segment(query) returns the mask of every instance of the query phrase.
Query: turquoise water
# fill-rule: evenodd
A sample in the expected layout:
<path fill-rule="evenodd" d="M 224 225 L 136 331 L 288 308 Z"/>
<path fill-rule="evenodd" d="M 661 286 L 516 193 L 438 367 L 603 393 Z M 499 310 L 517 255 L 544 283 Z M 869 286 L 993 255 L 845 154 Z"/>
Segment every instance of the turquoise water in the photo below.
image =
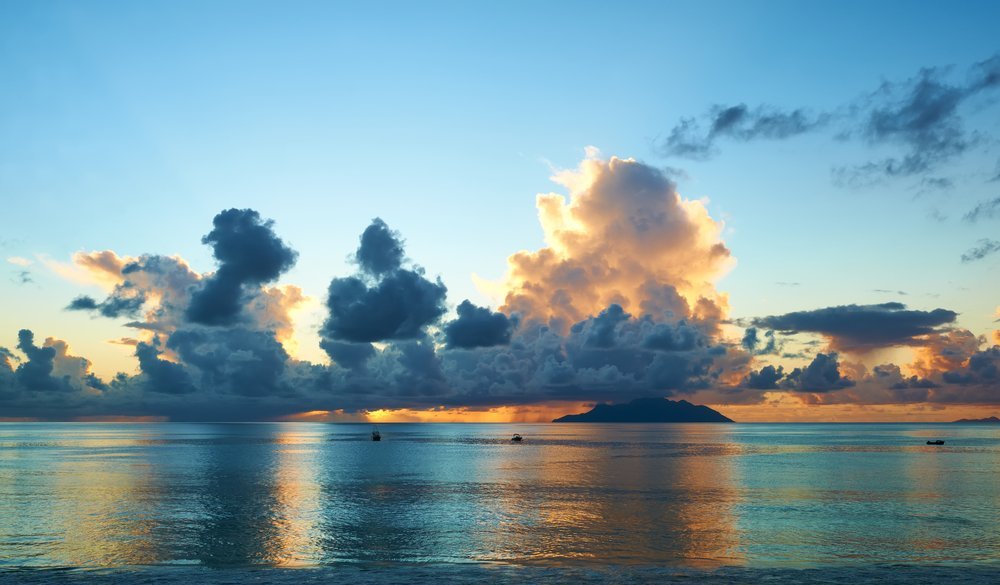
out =
<path fill-rule="evenodd" d="M 997 567 L 1000 560 L 1000 427 L 984 425 L 898 424 L 560 425 L 416 424 L 381 425 L 383 441 L 373 443 L 367 425 L 292 423 L 256 424 L 88 424 L 0 423 L 0 567 L 130 567 L 142 565 L 196 565 L 222 568 L 311 567 L 345 563 L 385 567 L 399 563 L 478 564 L 583 568 L 607 564 L 705 569 L 726 566 L 757 568 L 844 567 L 892 563 Z M 924 445 L 931 437 L 948 441 L 942 448 Z M 520 445 L 507 440 L 515 431 L 526 438 Z"/>

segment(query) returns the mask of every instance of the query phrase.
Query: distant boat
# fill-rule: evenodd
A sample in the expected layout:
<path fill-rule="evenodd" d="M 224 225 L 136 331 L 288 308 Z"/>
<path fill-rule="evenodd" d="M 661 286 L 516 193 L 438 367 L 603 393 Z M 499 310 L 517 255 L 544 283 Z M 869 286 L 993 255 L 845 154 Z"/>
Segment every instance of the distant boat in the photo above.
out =
<path fill-rule="evenodd" d="M 946 441 L 940 440 L 936 440 L 930 441 L 930 440 L 925 443 L 928 445 L 944 445 Z"/>
<path fill-rule="evenodd" d="M 379 441 L 381 440 L 381 436 L 379 431 L 377 427 L 372 431 L 371 435 L 372 441 Z"/>
<path fill-rule="evenodd" d="M 523 439 L 521 435 L 519 434 L 514 434 L 511 439 L 511 441 L 516 442 L 521 442 Z"/>

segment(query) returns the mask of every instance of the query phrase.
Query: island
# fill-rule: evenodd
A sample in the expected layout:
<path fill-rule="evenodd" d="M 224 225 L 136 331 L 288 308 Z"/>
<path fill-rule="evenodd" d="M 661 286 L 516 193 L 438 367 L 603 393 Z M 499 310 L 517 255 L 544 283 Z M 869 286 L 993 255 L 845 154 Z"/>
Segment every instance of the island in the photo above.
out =
<path fill-rule="evenodd" d="M 587 413 L 566 415 L 551 421 L 556 423 L 571 422 L 616 423 L 622 422 L 639 423 L 650 423 L 669 422 L 673 423 L 706 422 L 720 422 L 731 423 L 735 421 L 706 406 L 693 404 L 684 400 L 677 401 L 661 398 L 639 398 L 623 404 L 598 404 Z"/>
<path fill-rule="evenodd" d="M 972 424 L 991 423 L 995 424 L 1000 423 L 1000 418 L 994 416 L 978 419 L 962 419 L 954 421 L 952 423 Z"/>

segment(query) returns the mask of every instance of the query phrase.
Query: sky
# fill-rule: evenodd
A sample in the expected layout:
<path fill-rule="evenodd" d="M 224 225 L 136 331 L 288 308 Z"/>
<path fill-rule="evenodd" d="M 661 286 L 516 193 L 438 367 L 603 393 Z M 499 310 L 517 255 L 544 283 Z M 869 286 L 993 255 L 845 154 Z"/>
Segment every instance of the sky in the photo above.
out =
<path fill-rule="evenodd" d="M 737 420 L 947 420 L 1000 414 L 1000 103 L 1000 48 L 994 31 L 1000 9 L 994 2 L 644 2 L 369 3 L 7 2 L 0 6 L 0 261 L 0 419 L 97 418 L 376 420 L 545 420 L 592 405 L 654 395 L 708 404 Z"/>

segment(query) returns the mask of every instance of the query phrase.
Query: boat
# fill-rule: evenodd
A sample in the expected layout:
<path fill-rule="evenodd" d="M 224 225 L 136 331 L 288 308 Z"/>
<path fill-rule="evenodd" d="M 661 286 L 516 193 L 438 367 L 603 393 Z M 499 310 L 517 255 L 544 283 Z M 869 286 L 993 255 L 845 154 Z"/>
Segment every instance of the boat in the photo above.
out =
<path fill-rule="evenodd" d="M 379 431 L 377 427 L 374 427 L 376 428 L 372 431 L 371 436 L 372 441 L 379 441 L 381 440 L 381 436 Z"/>
<path fill-rule="evenodd" d="M 511 441 L 516 442 L 521 442 L 523 439 L 521 435 L 519 434 L 514 434 L 511 439 Z"/>
<path fill-rule="evenodd" d="M 946 441 L 940 440 L 929 440 L 925 442 L 928 445 L 944 445 Z"/>

